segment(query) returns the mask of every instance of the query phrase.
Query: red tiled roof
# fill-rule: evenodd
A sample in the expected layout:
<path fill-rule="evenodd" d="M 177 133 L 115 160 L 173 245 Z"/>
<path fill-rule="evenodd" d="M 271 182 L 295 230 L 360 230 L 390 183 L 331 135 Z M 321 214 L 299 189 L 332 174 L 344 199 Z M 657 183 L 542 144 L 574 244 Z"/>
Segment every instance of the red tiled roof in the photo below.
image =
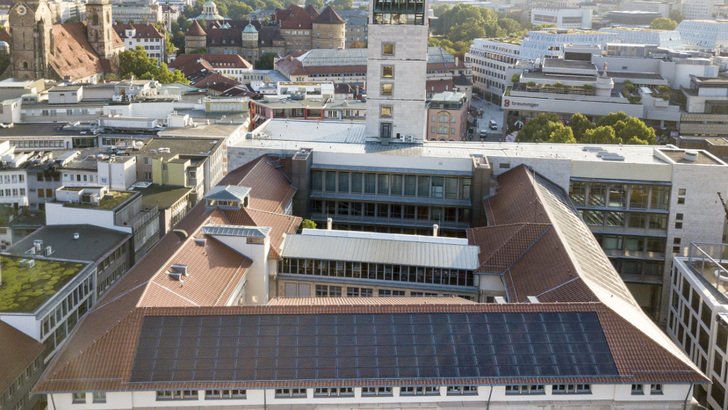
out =
<path fill-rule="evenodd" d="M 152 38 L 161 39 L 164 37 L 162 33 L 160 33 L 154 25 L 148 24 L 114 24 L 113 27 L 114 30 L 120 38 L 124 39 L 128 37 L 126 37 L 126 30 L 132 29 L 136 30 L 135 34 L 133 38 Z"/>
<path fill-rule="evenodd" d="M 251 188 L 249 207 L 263 211 L 283 213 L 296 191 L 289 178 L 280 168 L 281 162 L 265 155 L 227 174 L 219 184 L 224 185 L 237 185 Z"/>
<path fill-rule="evenodd" d="M 50 60 L 50 65 L 60 78 L 82 79 L 97 74 L 115 70 L 113 65 L 105 67 L 101 59 L 88 41 L 85 22 L 54 24 L 52 32 L 54 43 L 54 49 L 51 53 Z M 123 47 L 123 43 L 114 32 L 114 39 L 115 47 Z"/>
<path fill-rule="evenodd" d="M 316 9 L 315 7 L 309 4 L 303 9 L 312 17 L 310 18 L 314 19 L 320 15 L 320 14 Z"/>
<path fill-rule="evenodd" d="M 203 61 L 213 68 L 241 68 L 245 69 L 252 68 L 251 64 L 238 54 L 188 54 L 184 53 L 176 57 L 174 61 L 169 64 L 169 68 L 177 69 L 186 73 L 190 66 Z"/>
<path fill-rule="evenodd" d="M 346 23 L 336 12 L 331 6 L 327 6 L 321 13 L 320 15 L 313 20 L 313 23 L 318 24 L 344 24 Z"/>
<path fill-rule="evenodd" d="M 254 226 L 261 227 L 271 227 L 270 238 L 270 245 L 269 258 L 274 259 L 281 259 L 282 247 L 286 234 L 295 234 L 302 222 L 302 218 L 284 214 L 265 211 L 248 208 L 243 208 L 237 211 L 227 210 L 223 211 L 225 215 L 229 220 L 232 225 Z"/>
<path fill-rule="evenodd" d="M 313 20 L 311 15 L 298 5 L 291 4 L 286 10 L 276 10 L 274 17 L 274 21 L 279 22 L 281 29 L 311 29 Z"/>
<path fill-rule="evenodd" d="M 44 345 L 12 326 L 0 320 L 0 343 L 2 354 L 2 358 L 0 361 L 0 392 L 5 392 L 8 387 L 22 374 L 26 368 L 32 364 L 34 360 L 42 354 L 45 349 Z"/>

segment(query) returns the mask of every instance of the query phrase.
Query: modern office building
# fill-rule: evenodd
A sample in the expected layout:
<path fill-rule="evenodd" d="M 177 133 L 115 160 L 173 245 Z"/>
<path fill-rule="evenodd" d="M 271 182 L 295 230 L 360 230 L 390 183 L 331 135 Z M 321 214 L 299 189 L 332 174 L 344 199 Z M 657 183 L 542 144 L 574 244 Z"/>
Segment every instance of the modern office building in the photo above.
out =
<path fill-rule="evenodd" d="M 527 59 L 521 59 L 521 41 L 516 39 L 512 40 L 498 39 L 475 39 L 469 50 L 465 55 L 465 64 L 471 69 L 473 80 L 473 90 L 475 94 L 492 102 L 500 104 L 501 98 L 507 87 L 512 85 L 512 78 L 514 74 L 521 74 L 525 68 L 530 66 Z"/>
<path fill-rule="evenodd" d="M 598 30 L 599 32 L 615 34 L 619 42 L 629 44 L 634 44 L 655 45 L 661 48 L 666 48 L 672 50 L 681 50 L 683 47 L 682 39 L 678 30 L 656 30 L 641 28 L 619 27 L 606 27 Z"/>
<path fill-rule="evenodd" d="M 561 8 L 555 7 L 551 8 L 533 7 L 531 10 L 531 24 L 538 26 L 544 24 L 551 24 L 563 29 L 592 29 L 592 16 L 593 10 L 590 8 Z"/>
<path fill-rule="evenodd" d="M 572 199 L 639 303 L 651 314 L 665 320 L 670 267 L 673 254 L 683 254 L 690 241 L 719 242 L 723 235 L 723 210 L 715 192 L 728 185 L 728 165 L 705 151 L 692 152 L 667 146 L 593 146 L 574 144 L 531 144 L 440 142 L 429 141 L 423 147 L 391 147 L 365 141 L 362 124 L 272 120 L 257 128 L 249 137 L 229 146 L 229 165 L 232 170 L 266 154 L 276 157 L 293 157 L 292 179 L 299 190 L 293 213 L 323 224 L 332 217 L 334 229 L 429 235 L 433 224 L 439 224 L 441 236 L 463 236 L 466 228 L 486 224 L 487 218 L 479 201 L 491 192 L 490 178 L 521 164 L 528 165 L 571 193 Z M 711 180 L 710 186 L 696 181 Z M 698 212 L 694 206 L 706 206 Z"/>
<path fill-rule="evenodd" d="M 699 20 L 684 20 L 678 25 L 677 30 L 681 35 L 685 47 L 688 48 L 709 51 L 728 47 L 728 22 L 724 21 L 708 20 L 703 19 Z"/>
<path fill-rule="evenodd" d="M 698 386 L 695 392 L 695 398 L 702 404 L 712 409 L 722 409 L 727 406 L 726 391 L 727 387 L 725 375 L 728 370 L 728 288 L 726 284 L 728 276 L 725 266 L 726 245 L 718 243 L 691 243 L 687 257 L 679 257 L 674 259 L 673 263 L 667 331 L 672 339 L 711 380 L 711 384 Z"/>

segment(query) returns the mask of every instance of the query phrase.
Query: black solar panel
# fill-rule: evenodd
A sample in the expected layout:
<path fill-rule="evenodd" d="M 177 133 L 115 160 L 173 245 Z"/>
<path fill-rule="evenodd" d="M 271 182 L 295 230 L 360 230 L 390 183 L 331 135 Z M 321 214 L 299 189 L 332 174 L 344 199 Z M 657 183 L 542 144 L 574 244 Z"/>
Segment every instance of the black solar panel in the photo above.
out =
<path fill-rule="evenodd" d="M 131 375 L 131 382 L 282 381 L 334 379 L 354 379 L 548 377 L 619 376 L 596 314 L 592 312 L 564 312 L 560 313 L 444 313 L 416 314 L 280 315 L 144 317 Z"/>

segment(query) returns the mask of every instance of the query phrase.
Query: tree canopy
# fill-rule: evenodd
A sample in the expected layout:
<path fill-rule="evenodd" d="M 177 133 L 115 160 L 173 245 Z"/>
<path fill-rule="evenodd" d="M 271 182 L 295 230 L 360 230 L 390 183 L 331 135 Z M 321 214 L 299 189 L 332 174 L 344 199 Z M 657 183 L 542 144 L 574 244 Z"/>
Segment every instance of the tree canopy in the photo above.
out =
<path fill-rule="evenodd" d="M 320 9 L 324 8 L 325 4 L 324 0 L 305 0 L 305 2 L 304 6 L 308 6 L 310 5 L 317 9 L 318 10 L 322 10 Z"/>
<path fill-rule="evenodd" d="M 530 23 L 524 21 L 515 13 L 503 13 L 499 14 L 486 8 L 460 4 L 451 8 L 447 5 L 438 5 L 432 10 L 438 18 L 433 27 L 433 31 L 436 37 L 430 40 L 430 46 L 439 46 L 456 55 L 461 55 L 468 51 L 470 45 L 475 38 L 517 36 L 523 34 L 532 27 Z"/>
<path fill-rule="evenodd" d="M 218 14 L 238 20 L 243 19 L 252 11 L 257 9 L 272 10 L 277 8 L 282 9 L 286 7 L 289 3 L 288 1 L 276 0 L 215 0 L 218 10 Z M 203 5 L 207 0 L 196 0 L 193 6 L 185 8 L 183 15 L 183 21 L 200 15 L 202 11 Z"/>
<path fill-rule="evenodd" d="M 516 139 L 517 142 L 545 142 L 568 143 L 613 144 L 627 144 L 640 145 L 655 144 L 656 140 L 655 130 L 647 126 L 644 122 L 635 117 L 629 117 L 623 112 L 609 114 L 599 119 L 595 125 L 580 113 L 572 114 L 568 126 L 563 124 L 556 114 L 550 113 L 542 114 L 526 123 L 519 132 Z"/>
<path fill-rule="evenodd" d="M 676 30 L 678 23 L 670 18 L 660 17 L 654 19 L 650 24 L 650 29 L 661 30 Z"/>
<path fill-rule="evenodd" d="M 685 18 L 684 16 L 679 9 L 674 9 L 669 12 L 669 19 L 670 19 L 678 23 L 682 22 Z"/>
<path fill-rule="evenodd" d="M 254 65 L 256 69 L 274 69 L 274 60 L 277 54 L 268 52 L 262 54 L 258 60 L 256 60 Z"/>
<path fill-rule="evenodd" d="M 169 70 L 166 64 L 162 63 L 158 65 L 158 61 L 154 58 L 149 58 L 146 52 L 142 46 L 138 46 L 133 50 L 126 50 L 119 54 L 119 59 L 120 73 L 122 78 L 127 78 L 131 76 L 142 79 L 153 79 L 162 83 L 179 83 L 190 84 L 181 71 L 173 71 Z"/>
<path fill-rule="evenodd" d="M 353 7 L 353 0 L 332 0 L 329 4 L 333 9 L 340 10 L 351 10 Z"/>

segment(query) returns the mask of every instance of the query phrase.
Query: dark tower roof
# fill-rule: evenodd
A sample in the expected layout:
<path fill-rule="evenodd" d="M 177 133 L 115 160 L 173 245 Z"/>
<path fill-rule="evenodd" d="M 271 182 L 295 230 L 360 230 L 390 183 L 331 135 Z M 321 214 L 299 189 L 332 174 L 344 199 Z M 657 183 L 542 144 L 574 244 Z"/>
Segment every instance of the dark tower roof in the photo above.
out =
<path fill-rule="evenodd" d="M 310 5 L 306 6 L 304 10 L 310 15 L 312 19 L 313 19 L 317 18 L 320 14 L 316 9 L 316 8 L 309 4 Z"/>
<path fill-rule="evenodd" d="M 197 21 L 195 20 L 187 31 L 186 36 L 204 36 L 207 34 L 206 33 Z"/>
<path fill-rule="evenodd" d="M 345 21 L 328 5 L 321 13 L 318 17 L 315 18 L 313 22 L 317 24 L 345 24 Z"/>

